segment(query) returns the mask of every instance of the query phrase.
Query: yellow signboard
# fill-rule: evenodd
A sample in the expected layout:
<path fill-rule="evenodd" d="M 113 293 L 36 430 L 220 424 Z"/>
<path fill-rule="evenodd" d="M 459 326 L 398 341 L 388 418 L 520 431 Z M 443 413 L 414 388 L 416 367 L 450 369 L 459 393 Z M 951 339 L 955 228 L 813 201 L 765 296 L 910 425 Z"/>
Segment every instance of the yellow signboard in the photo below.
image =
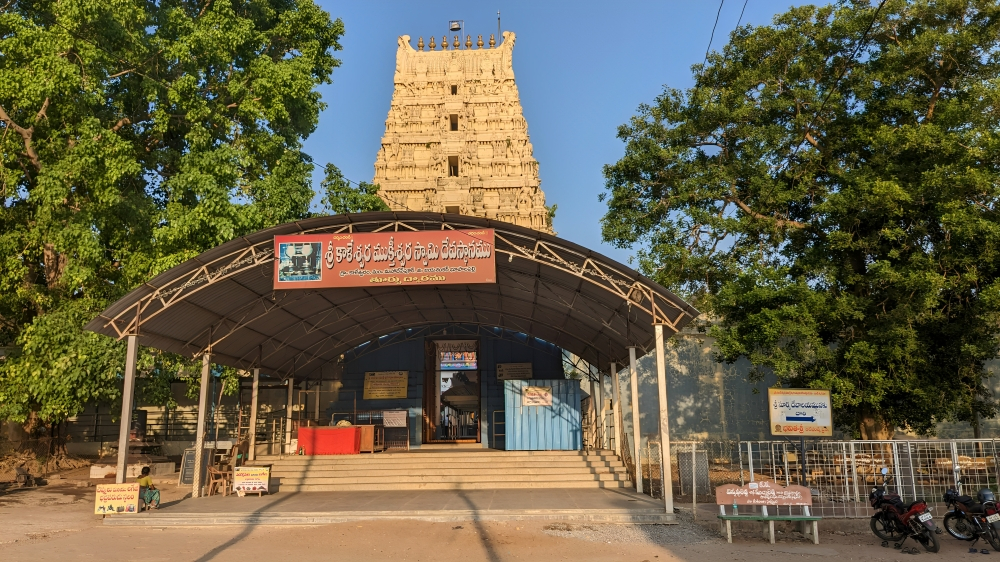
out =
<path fill-rule="evenodd" d="M 366 372 L 365 377 L 363 395 L 363 399 L 404 399 L 407 397 L 408 375 L 408 371 L 384 371 L 382 372 Z"/>
<path fill-rule="evenodd" d="M 95 514 L 137 513 L 140 487 L 138 483 L 129 484 L 101 484 L 96 486 Z"/>
<path fill-rule="evenodd" d="M 240 492 L 247 493 L 268 492 L 269 477 L 270 467 L 234 467 L 233 482 L 233 490 L 240 494 Z"/>
<path fill-rule="evenodd" d="M 552 406 L 552 387 L 526 386 L 522 390 L 522 406 Z"/>

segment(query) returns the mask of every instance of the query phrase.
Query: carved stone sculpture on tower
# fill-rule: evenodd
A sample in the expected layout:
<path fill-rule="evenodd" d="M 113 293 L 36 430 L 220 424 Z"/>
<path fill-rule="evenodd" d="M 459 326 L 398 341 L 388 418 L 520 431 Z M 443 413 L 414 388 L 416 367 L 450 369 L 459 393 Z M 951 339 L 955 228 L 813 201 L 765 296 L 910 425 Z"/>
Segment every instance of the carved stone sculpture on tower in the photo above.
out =
<path fill-rule="evenodd" d="M 407 35 L 398 38 L 393 94 L 381 147 L 376 157 L 374 182 L 380 185 L 380 194 L 391 209 L 466 214 L 496 219 L 551 233 L 545 201 L 514 78 L 512 59 L 515 35 L 504 31 L 502 44 L 483 49 L 483 41 L 476 41 L 477 49 L 469 39 L 463 48 L 457 38 L 450 47 L 445 37 L 438 51 L 432 36 L 426 52 L 422 37 L 414 50 Z"/>

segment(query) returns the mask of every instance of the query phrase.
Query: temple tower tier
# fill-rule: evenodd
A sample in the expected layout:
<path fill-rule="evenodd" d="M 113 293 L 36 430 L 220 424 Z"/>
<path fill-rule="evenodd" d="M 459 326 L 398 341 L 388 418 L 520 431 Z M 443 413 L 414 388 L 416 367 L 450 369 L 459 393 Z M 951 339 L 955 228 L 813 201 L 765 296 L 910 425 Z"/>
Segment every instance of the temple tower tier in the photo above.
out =
<path fill-rule="evenodd" d="M 552 232 L 538 174 L 538 163 L 534 157 L 514 78 L 511 58 L 516 34 L 504 31 L 502 43 L 496 48 L 492 35 L 487 49 L 480 36 L 475 49 L 468 40 L 463 49 L 457 36 L 451 44 L 445 36 L 438 47 L 432 36 L 426 51 L 422 36 L 414 50 L 407 34 L 398 38 L 393 94 L 381 147 L 376 157 L 374 182 L 380 185 L 380 195 L 392 210 L 455 213 L 497 219 L 545 232 Z"/>

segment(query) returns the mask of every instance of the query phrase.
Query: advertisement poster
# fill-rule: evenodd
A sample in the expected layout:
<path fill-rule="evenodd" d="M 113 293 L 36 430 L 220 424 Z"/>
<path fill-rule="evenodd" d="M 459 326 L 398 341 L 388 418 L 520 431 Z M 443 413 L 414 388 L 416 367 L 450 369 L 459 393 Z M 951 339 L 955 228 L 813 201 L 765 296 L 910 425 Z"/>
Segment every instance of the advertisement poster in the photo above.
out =
<path fill-rule="evenodd" d="M 445 230 L 395 232 L 288 235 L 274 237 L 275 265 L 273 289 L 433 285 L 496 282 L 496 268 L 494 252 L 495 234 L 493 229 Z"/>
<path fill-rule="evenodd" d="M 770 412 L 770 424 L 773 435 L 788 436 L 796 435 L 809 436 L 832 436 L 832 412 L 830 391 L 825 390 L 776 388 L 768 388 L 768 400 Z"/>
<path fill-rule="evenodd" d="M 552 387 L 525 386 L 522 390 L 522 406 L 552 406 Z"/>
<path fill-rule="evenodd" d="M 129 484 L 101 484 L 96 486 L 95 514 L 138 513 L 138 508 L 140 487 L 138 483 Z"/>
<path fill-rule="evenodd" d="M 496 367 L 497 377 L 498 380 L 528 380 L 533 378 L 533 374 L 532 363 L 497 363 Z"/>
<path fill-rule="evenodd" d="M 233 490 L 237 492 L 241 492 L 245 493 L 250 492 L 267 492 L 268 488 L 270 467 L 235 467 L 233 477 Z"/>
<path fill-rule="evenodd" d="M 398 399 L 407 397 L 408 375 L 408 371 L 385 371 L 383 372 L 366 372 L 365 376 L 363 394 L 363 399 Z"/>

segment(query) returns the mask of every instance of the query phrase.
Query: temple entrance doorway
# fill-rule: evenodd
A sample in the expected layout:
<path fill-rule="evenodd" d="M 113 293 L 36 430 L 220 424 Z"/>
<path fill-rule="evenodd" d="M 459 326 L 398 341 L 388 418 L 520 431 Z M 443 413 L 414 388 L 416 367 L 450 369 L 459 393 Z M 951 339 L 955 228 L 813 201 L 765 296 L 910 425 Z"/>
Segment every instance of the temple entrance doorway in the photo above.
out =
<path fill-rule="evenodd" d="M 425 412 L 424 443 L 481 443 L 480 427 L 481 379 L 478 339 L 460 340 L 430 340 L 426 342 L 426 355 Z"/>

